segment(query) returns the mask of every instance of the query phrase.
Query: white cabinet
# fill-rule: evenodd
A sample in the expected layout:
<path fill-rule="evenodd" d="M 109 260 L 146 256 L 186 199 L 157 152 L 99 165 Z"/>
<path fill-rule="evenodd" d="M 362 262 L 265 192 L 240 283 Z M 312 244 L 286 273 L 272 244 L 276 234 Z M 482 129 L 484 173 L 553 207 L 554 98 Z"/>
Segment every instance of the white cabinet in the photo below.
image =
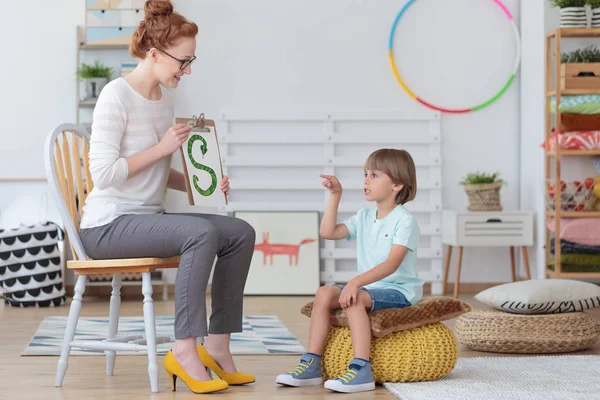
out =
<path fill-rule="evenodd" d="M 442 242 L 454 246 L 528 246 L 533 246 L 533 213 L 527 212 L 458 212 L 444 209 L 442 218 L 443 228 Z"/>
<path fill-rule="evenodd" d="M 527 247 L 533 245 L 534 236 L 533 231 L 533 224 L 534 214 L 530 212 L 459 212 L 451 210 L 444 210 L 442 218 L 442 243 L 448 245 L 447 250 L 443 283 L 443 290 L 445 294 L 453 246 L 458 248 L 456 276 L 454 284 L 454 297 L 458 297 L 458 289 L 460 281 L 460 273 L 462 260 L 463 246 L 480 247 L 509 247 L 509 251 L 513 281 L 517 281 L 514 246 L 520 246 L 523 254 L 527 278 L 531 279 Z"/>

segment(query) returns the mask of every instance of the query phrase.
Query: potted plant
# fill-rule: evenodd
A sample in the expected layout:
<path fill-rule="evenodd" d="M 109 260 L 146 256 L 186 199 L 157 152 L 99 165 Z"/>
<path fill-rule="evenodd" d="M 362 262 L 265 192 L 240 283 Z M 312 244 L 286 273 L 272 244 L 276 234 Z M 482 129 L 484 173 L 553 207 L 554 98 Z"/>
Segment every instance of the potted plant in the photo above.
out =
<path fill-rule="evenodd" d="M 498 172 L 490 174 L 486 173 L 477 172 L 468 174 L 460 183 L 464 188 L 467 194 L 469 202 L 468 211 L 501 211 L 502 207 L 500 201 L 500 189 L 505 182 L 499 178 Z"/>
<path fill-rule="evenodd" d="M 552 6 L 560 8 L 560 28 L 582 28 L 591 27 L 588 23 L 588 16 L 591 16 L 591 11 L 590 0 L 550 0 Z"/>
<path fill-rule="evenodd" d="M 561 54 L 561 89 L 600 89 L 600 50 L 595 45 L 591 45 L 582 49 L 578 49 L 568 53 Z"/>
<path fill-rule="evenodd" d="M 82 63 L 76 74 L 78 78 L 83 81 L 86 89 L 84 99 L 97 98 L 103 88 L 109 81 L 114 70 L 104 65 L 97 60 L 96 59 L 93 65 Z"/>

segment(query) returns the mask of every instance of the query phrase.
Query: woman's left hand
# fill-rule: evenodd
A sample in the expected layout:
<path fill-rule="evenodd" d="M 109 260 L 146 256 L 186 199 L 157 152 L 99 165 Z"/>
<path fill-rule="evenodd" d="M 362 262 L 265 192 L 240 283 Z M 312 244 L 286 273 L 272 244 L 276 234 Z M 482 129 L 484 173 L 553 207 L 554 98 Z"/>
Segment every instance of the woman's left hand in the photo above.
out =
<path fill-rule="evenodd" d="M 349 281 L 345 286 L 339 298 L 339 304 L 344 310 L 350 307 L 356 303 L 358 294 L 360 287 L 353 282 Z"/>
<path fill-rule="evenodd" d="M 222 192 L 226 195 L 228 195 L 230 190 L 230 186 L 228 177 L 227 176 L 223 176 L 223 177 L 220 184 L 220 188 Z"/>

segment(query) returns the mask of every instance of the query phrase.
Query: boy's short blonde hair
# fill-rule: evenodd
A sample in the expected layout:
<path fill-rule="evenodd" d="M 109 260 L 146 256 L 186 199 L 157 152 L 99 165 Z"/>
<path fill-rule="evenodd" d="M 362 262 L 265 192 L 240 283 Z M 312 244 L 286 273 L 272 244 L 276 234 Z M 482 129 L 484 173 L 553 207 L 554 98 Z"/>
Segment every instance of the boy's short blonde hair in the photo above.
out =
<path fill-rule="evenodd" d="M 406 150 L 390 149 L 379 149 L 369 155 L 363 167 L 367 170 L 377 170 L 382 172 L 389 176 L 394 184 L 403 185 L 403 187 L 398 193 L 395 200 L 397 204 L 403 204 L 414 199 L 417 191 L 416 168 L 412 156 Z"/>

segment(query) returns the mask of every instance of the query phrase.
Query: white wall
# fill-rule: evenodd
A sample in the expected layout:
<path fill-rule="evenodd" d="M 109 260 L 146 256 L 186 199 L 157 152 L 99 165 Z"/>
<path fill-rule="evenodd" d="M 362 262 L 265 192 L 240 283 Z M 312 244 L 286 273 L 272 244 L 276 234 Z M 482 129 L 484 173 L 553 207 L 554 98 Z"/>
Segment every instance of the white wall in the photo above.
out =
<path fill-rule="evenodd" d="M 202 112 L 216 117 L 221 109 L 263 109 L 286 110 L 404 108 L 410 111 L 422 107 L 404 93 L 392 75 L 387 57 L 387 42 L 392 21 L 404 2 L 382 0 L 375 2 L 363 0 L 297 1 L 256 0 L 248 2 L 230 0 L 210 1 L 178 0 L 176 6 L 180 12 L 199 23 L 198 49 L 192 75 L 182 80 L 176 105 L 176 116 L 188 116 Z M 496 92 L 507 79 L 515 52 L 510 25 L 503 13 L 490 2 L 475 0 L 420 0 L 412 6 L 396 31 L 396 61 L 404 78 L 414 91 L 429 101 L 452 107 L 465 107 L 480 103 Z M 511 88 L 497 103 L 479 112 L 463 115 L 444 115 L 442 123 L 444 207 L 465 210 L 468 200 L 458 182 L 466 173 L 477 170 L 500 171 L 509 184 L 500 192 L 505 210 L 519 209 L 520 81 L 518 77 Z M 19 29 L 24 40 L 48 49 L 59 39 L 71 40 L 72 46 L 61 52 L 62 65 L 50 71 L 57 84 L 44 86 L 29 77 L 38 73 L 38 64 L 19 67 L 20 83 L 9 87 L 9 96 L 2 97 L 2 121 L 13 127 L 29 118 L 32 108 L 10 100 L 15 97 L 29 98 L 28 93 L 48 93 L 42 102 L 36 101 L 34 110 L 44 109 L 44 126 L 31 129 L 42 138 L 50 128 L 63 121 L 74 119 L 74 37 L 64 38 L 76 23 L 83 23 L 83 1 L 71 0 L 64 10 L 48 10 L 30 32 L 20 30 L 18 22 L 7 21 L 0 28 L 5 36 Z M 463 282 L 507 281 L 510 277 L 508 251 L 501 249 L 466 249 L 463 261 Z M 4 219 L 14 223 L 30 217 L 29 209 L 21 204 L 32 195 L 24 189 L 43 190 L 44 184 L 0 183 L 0 207 L 12 210 Z M 185 209 L 185 196 L 170 196 L 168 203 L 172 210 Z M 519 21 L 519 0 L 507 0 L 506 5 Z M 59 21 L 65 32 L 46 31 L 47 21 Z M 14 134 L 14 129 L 0 132 L 5 141 Z M 12 74 L 7 64 L 1 64 L 3 77 Z M 39 107 L 50 102 L 60 105 L 54 108 Z M 25 145 L 13 152 L 26 150 Z"/>

